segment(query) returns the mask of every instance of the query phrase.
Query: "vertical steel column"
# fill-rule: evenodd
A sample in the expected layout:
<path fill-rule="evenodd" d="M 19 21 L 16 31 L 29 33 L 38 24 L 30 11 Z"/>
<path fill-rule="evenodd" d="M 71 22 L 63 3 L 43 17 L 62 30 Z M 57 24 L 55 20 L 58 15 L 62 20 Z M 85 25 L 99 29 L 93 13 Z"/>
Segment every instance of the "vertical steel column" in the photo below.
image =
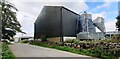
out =
<path fill-rule="evenodd" d="M 34 22 L 34 42 L 36 38 L 36 24 Z"/>
<path fill-rule="evenodd" d="M 61 26 L 60 24 L 61 28 L 61 30 L 60 33 L 61 31 L 60 36 L 60 42 L 63 42 L 63 23 L 62 19 L 63 21 L 62 16 L 62 7 L 60 8 L 60 12 L 61 16 L 60 14 Z"/>

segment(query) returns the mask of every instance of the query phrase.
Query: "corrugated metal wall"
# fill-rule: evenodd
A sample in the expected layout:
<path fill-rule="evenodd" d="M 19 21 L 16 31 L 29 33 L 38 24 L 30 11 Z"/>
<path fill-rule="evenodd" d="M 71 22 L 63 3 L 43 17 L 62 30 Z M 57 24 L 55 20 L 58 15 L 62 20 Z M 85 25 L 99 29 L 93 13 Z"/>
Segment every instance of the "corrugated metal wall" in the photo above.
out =
<path fill-rule="evenodd" d="M 80 16 L 77 14 L 61 6 L 45 6 L 42 10 L 37 19 L 35 23 L 35 38 L 40 38 L 41 36 L 45 36 L 49 38 L 52 37 L 69 36 L 69 37 L 72 36 L 76 36 L 77 31 L 76 27 L 77 29 L 77 20 Z"/>
<path fill-rule="evenodd" d="M 63 36 L 70 36 L 68 37 L 73 36 L 71 37 L 76 36 L 77 30 L 77 20 L 80 16 L 76 14 L 74 14 L 74 13 L 63 8 L 62 9 L 62 17 L 63 31 Z"/>
<path fill-rule="evenodd" d="M 59 7 L 45 6 L 42 10 L 35 23 L 35 36 L 36 38 L 40 38 L 39 37 L 45 35 L 47 37 L 51 37 L 56 36 L 54 37 L 60 36 L 60 32 L 61 34 L 60 30 L 60 26 L 61 22 L 60 17 L 60 7 Z M 36 37 L 36 36 L 37 36 L 37 37 Z"/>

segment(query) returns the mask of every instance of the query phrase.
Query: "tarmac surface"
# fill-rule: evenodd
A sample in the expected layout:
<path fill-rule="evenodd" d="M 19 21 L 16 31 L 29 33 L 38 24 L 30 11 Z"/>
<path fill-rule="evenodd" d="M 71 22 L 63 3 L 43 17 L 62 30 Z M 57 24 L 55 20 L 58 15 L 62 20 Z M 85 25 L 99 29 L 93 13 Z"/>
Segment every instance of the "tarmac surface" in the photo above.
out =
<path fill-rule="evenodd" d="M 61 59 L 67 59 L 66 57 L 68 57 L 68 59 L 98 59 L 99 58 L 96 58 L 88 56 L 76 54 L 64 51 L 62 51 L 54 49 L 48 48 L 37 46 L 27 44 L 23 44 L 15 43 L 9 46 L 11 50 L 16 57 L 47 57 L 45 58 L 49 57 L 54 57 L 52 58 L 50 59 L 55 59 L 53 58 L 57 59 L 55 58 L 56 56 L 57 58 L 58 59 L 58 58 Z M 47 58 L 49 59 L 51 58 Z M 72 57 L 74 58 L 71 58 Z"/>

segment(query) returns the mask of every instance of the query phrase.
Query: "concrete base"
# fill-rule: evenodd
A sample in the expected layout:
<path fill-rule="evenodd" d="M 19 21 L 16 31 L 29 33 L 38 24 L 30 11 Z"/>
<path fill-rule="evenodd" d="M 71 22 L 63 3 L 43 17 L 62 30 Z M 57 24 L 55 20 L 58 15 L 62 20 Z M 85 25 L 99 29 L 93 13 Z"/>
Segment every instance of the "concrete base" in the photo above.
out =
<path fill-rule="evenodd" d="M 48 41 L 60 43 L 60 37 L 54 37 L 52 38 L 47 38 Z"/>

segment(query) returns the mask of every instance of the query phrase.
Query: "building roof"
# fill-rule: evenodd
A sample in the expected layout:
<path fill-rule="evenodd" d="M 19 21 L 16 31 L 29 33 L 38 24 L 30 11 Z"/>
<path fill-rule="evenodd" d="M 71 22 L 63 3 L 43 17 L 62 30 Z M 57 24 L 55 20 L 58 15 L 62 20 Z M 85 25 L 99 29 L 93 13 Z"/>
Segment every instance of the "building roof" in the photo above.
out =
<path fill-rule="evenodd" d="M 43 6 L 46 7 L 60 7 L 65 9 L 75 14 L 80 16 L 81 15 L 77 13 L 63 6 Z"/>
<path fill-rule="evenodd" d="M 111 32 L 106 32 L 106 34 L 120 34 L 120 30 L 119 32 L 117 31 L 109 31 Z"/>

